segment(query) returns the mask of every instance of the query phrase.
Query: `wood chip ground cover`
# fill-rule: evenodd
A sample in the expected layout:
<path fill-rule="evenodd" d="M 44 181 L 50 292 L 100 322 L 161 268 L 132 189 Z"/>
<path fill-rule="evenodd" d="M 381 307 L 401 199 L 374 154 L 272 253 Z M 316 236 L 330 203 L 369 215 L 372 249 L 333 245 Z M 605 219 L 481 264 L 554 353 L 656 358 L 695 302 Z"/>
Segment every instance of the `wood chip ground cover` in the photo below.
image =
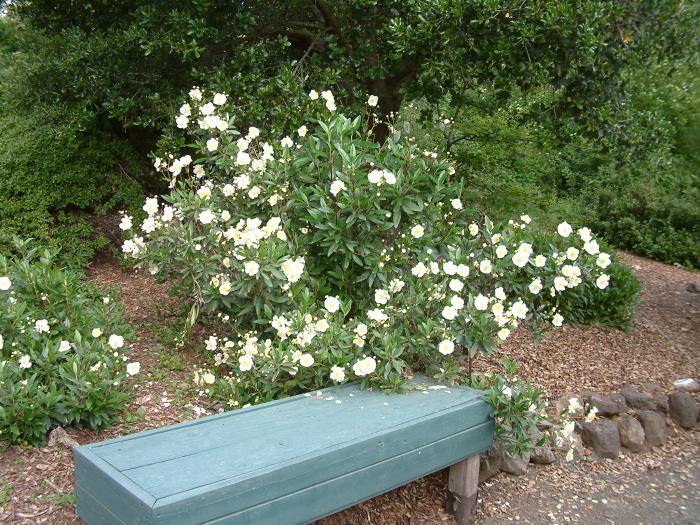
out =
<path fill-rule="evenodd" d="M 521 364 L 521 377 L 532 378 L 553 397 L 583 390 L 613 391 L 626 381 L 634 384 L 657 383 L 669 390 L 673 381 L 681 377 L 700 377 L 700 295 L 687 290 L 690 282 L 700 287 L 699 274 L 629 255 L 622 256 L 645 284 L 636 324 L 631 332 L 620 332 L 597 327 L 569 327 L 547 334 L 537 347 L 523 334 L 515 334 L 493 357 L 477 366 L 480 370 L 495 369 L 506 354 Z M 625 453 L 624 457 L 615 461 L 587 458 L 580 462 L 543 467 L 532 466 L 525 476 L 515 478 L 502 473 L 480 488 L 477 524 L 524 523 L 700 523 L 700 430 L 683 431 L 674 425 L 666 447 L 639 454 Z M 98 259 L 90 269 L 90 280 L 103 287 L 118 286 L 138 335 L 132 343 L 133 359 L 142 362 L 142 372 L 129 419 L 102 433 L 71 429 L 67 432 L 81 444 L 194 418 L 199 408 L 188 372 L 201 361 L 190 344 L 178 349 L 172 347 L 177 305 L 149 276 L 121 268 L 113 259 Z M 71 452 L 63 446 L 30 449 L 16 446 L 0 451 L 0 523 L 27 524 L 64 524 L 81 523 L 75 514 Z M 363 524 L 390 525 L 419 525 L 454 523 L 445 512 L 446 471 L 442 471 L 320 521 L 319 525 Z"/>

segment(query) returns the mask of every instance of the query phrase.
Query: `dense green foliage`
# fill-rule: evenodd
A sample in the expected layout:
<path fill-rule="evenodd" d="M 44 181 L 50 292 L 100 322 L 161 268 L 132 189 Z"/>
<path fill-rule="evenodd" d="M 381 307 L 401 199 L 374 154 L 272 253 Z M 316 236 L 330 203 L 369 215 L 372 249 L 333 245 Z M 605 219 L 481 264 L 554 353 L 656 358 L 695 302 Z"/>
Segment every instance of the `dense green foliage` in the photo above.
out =
<path fill-rule="evenodd" d="M 554 223 L 562 215 L 591 225 L 615 245 L 666 261 L 698 266 L 698 66 L 700 6 L 685 0 L 585 0 L 581 2 L 500 0 L 425 1 L 307 0 L 226 3 L 221 0 L 86 2 L 43 0 L 0 0 L 9 13 L 0 19 L 0 126 L 5 136 L 0 155 L 0 198 L 14 203 L 0 213 L 4 228 L 65 246 L 66 256 L 82 262 L 100 245 L 81 213 L 129 206 L 139 188 L 149 194 L 163 189 L 157 176 L 140 165 L 160 140 L 161 146 L 183 145 L 179 136 L 166 132 L 174 109 L 192 84 L 227 93 L 236 103 L 236 125 L 242 130 L 253 124 L 282 136 L 301 124 L 305 94 L 310 88 L 329 87 L 346 107 L 358 111 L 370 93 L 378 96 L 379 122 L 415 100 L 424 126 L 432 132 L 446 116 L 455 120 L 448 144 L 478 206 L 493 210 L 529 204 Z M 374 137 L 385 139 L 389 127 L 378 125 Z M 39 187 L 30 199 L 25 189 Z"/>
<path fill-rule="evenodd" d="M 9 47 L 0 58 L 0 207 L 0 252 L 7 253 L 13 250 L 12 236 L 32 237 L 46 247 L 62 249 L 58 258 L 65 264 L 80 266 L 89 261 L 96 250 L 106 245 L 105 237 L 95 232 L 87 214 L 104 212 L 116 206 L 129 207 L 141 198 L 142 191 L 139 184 L 132 177 L 142 169 L 136 160 L 138 156 L 127 142 L 97 127 L 94 116 L 76 116 L 66 106 L 48 104 L 40 100 L 29 102 L 18 94 L 28 87 L 17 84 L 16 72 L 24 68 L 41 69 L 51 58 L 49 49 L 32 54 L 17 50 L 16 31 L 8 24 L 0 23 L 0 43 Z M 35 35 L 33 45 L 40 46 L 45 40 Z"/>
<path fill-rule="evenodd" d="M 130 336 L 130 329 L 124 324 L 122 306 L 104 293 L 82 282 L 76 275 L 56 268 L 53 262 L 54 254 L 47 251 L 40 257 L 32 250 L 26 251 L 26 246 L 19 246 L 17 250 L 25 252 L 22 259 L 8 259 L 0 254 L 0 442 L 40 444 L 45 441 L 47 431 L 54 426 L 82 425 L 97 429 L 110 425 L 129 398 L 126 378 L 123 336 Z"/>

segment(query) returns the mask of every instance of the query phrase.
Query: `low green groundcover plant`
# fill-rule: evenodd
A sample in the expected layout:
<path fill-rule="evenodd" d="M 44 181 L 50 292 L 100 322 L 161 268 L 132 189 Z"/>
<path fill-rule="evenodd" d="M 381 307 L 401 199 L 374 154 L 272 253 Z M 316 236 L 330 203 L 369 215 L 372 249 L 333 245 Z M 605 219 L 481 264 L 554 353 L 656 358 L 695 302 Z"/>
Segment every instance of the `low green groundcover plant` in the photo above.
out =
<path fill-rule="evenodd" d="M 382 145 L 372 140 L 377 97 L 368 97 L 369 114 L 350 119 L 338 112 L 331 91 L 309 93 L 319 110 L 293 135 L 274 140 L 253 127 L 243 132 L 234 129 L 234 117 L 225 94 L 217 93 L 208 101 L 200 89 L 194 88 L 175 121 L 190 139 L 187 151 L 163 155 L 154 162 L 170 183 L 171 193 L 147 199 L 143 208 L 148 216 L 140 225 L 124 214 L 120 226 L 126 232 L 123 251 L 193 304 L 187 325 L 194 323 L 202 309 L 219 320 L 203 345 L 211 356 L 212 368 L 197 370 L 195 380 L 202 391 L 232 409 L 348 381 L 396 392 L 405 388 L 405 379 L 417 370 L 445 382 L 470 380 L 464 369 L 476 356 L 490 353 L 521 324 L 538 333 L 566 322 L 561 305 L 580 290 L 603 292 L 616 285 L 613 270 L 621 264 L 603 250 L 589 229 L 562 222 L 554 234 L 535 230 L 527 214 L 502 223 L 470 215 L 462 204 L 463 182 L 448 159 L 418 147 L 403 123 L 391 123 L 391 136 Z"/>
<path fill-rule="evenodd" d="M 107 295 L 81 281 L 78 276 L 55 267 L 53 261 L 55 254 L 47 251 L 40 258 L 35 251 L 19 247 L 26 252 L 22 259 L 11 259 L 0 255 L 0 442 L 38 445 L 45 442 L 47 431 L 54 425 L 85 425 L 95 429 L 109 426 L 130 398 L 127 377 L 139 372 L 139 362 L 127 363 L 125 339 L 131 332 L 123 320 L 122 306 Z"/>

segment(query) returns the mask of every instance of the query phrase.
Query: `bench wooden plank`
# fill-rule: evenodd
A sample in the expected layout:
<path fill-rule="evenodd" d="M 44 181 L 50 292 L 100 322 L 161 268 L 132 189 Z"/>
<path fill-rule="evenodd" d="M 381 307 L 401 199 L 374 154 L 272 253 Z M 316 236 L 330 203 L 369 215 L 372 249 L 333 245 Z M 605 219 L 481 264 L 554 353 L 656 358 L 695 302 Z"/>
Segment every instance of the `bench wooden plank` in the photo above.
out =
<path fill-rule="evenodd" d="M 114 523 L 153 523 L 301 523 L 331 513 L 481 452 L 490 446 L 494 430 L 489 408 L 472 389 L 453 387 L 393 396 L 361 390 L 354 384 L 323 390 L 319 396 L 299 396 L 78 448 L 76 452 L 76 483 L 86 495 L 83 517 L 100 503 L 116 515 Z M 127 493 L 138 500 L 135 513 L 124 510 Z M 299 520 L 292 519 L 291 506 L 299 504 Z M 139 517 L 149 508 L 150 518 Z M 111 494 L 113 484 L 120 487 Z"/>

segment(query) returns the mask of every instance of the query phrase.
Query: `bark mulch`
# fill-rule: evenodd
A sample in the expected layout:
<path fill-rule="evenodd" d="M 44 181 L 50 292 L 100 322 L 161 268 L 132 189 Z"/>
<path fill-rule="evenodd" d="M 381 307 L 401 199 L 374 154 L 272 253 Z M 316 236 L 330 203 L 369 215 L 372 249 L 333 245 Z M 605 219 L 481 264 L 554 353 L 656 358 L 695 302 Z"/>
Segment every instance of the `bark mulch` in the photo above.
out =
<path fill-rule="evenodd" d="M 622 256 L 645 285 L 635 327 L 628 333 L 597 327 L 566 327 L 546 335 L 536 347 L 524 334 L 516 333 L 495 355 L 476 366 L 480 369 L 495 369 L 506 354 L 520 363 L 520 376 L 531 379 L 553 397 L 584 390 L 611 391 L 627 381 L 634 384 L 657 383 L 669 390 L 673 380 L 682 377 L 700 377 L 700 294 L 691 291 L 690 282 L 700 288 L 699 274 L 626 254 Z M 476 523 L 652 523 L 661 516 L 669 523 L 693 523 L 694 502 L 698 500 L 698 477 L 700 473 L 700 431 L 681 431 L 673 425 L 667 446 L 640 454 L 628 454 L 615 461 L 586 460 L 543 467 L 531 467 L 527 475 L 515 478 L 502 473 L 481 487 Z M 177 304 L 148 276 L 120 268 L 112 258 L 96 260 L 90 271 L 90 279 L 101 286 L 119 286 L 132 323 L 138 328 L 132 358 L 143 364 L 135 401 L 129 409 L 134 415 L 142 407 L 143 418 L 137 415 L 111 429 L 97 433 L 69 428 L 67 432 L 81 444 L 182 421 L 195 416 L 189 403 L 196 399 L 187 372 L 198 365 L 198 357 L 189 344 L 177 349 L 171 347 Z M 34 524 L 39 523 L 63 524 L 80 523 L 74 511 L 71 452 L 64 447 L 30 448 L 14 446 L 0 452 L 0 523 Z M 453 523 L 445 511 L 446 471 L 439 472 L 318 522 L 323 525 L 359 524 L 410 525 Z M 636 518 L 628 502 L 653 501 L 656 514 L 638 509 Z"/>

